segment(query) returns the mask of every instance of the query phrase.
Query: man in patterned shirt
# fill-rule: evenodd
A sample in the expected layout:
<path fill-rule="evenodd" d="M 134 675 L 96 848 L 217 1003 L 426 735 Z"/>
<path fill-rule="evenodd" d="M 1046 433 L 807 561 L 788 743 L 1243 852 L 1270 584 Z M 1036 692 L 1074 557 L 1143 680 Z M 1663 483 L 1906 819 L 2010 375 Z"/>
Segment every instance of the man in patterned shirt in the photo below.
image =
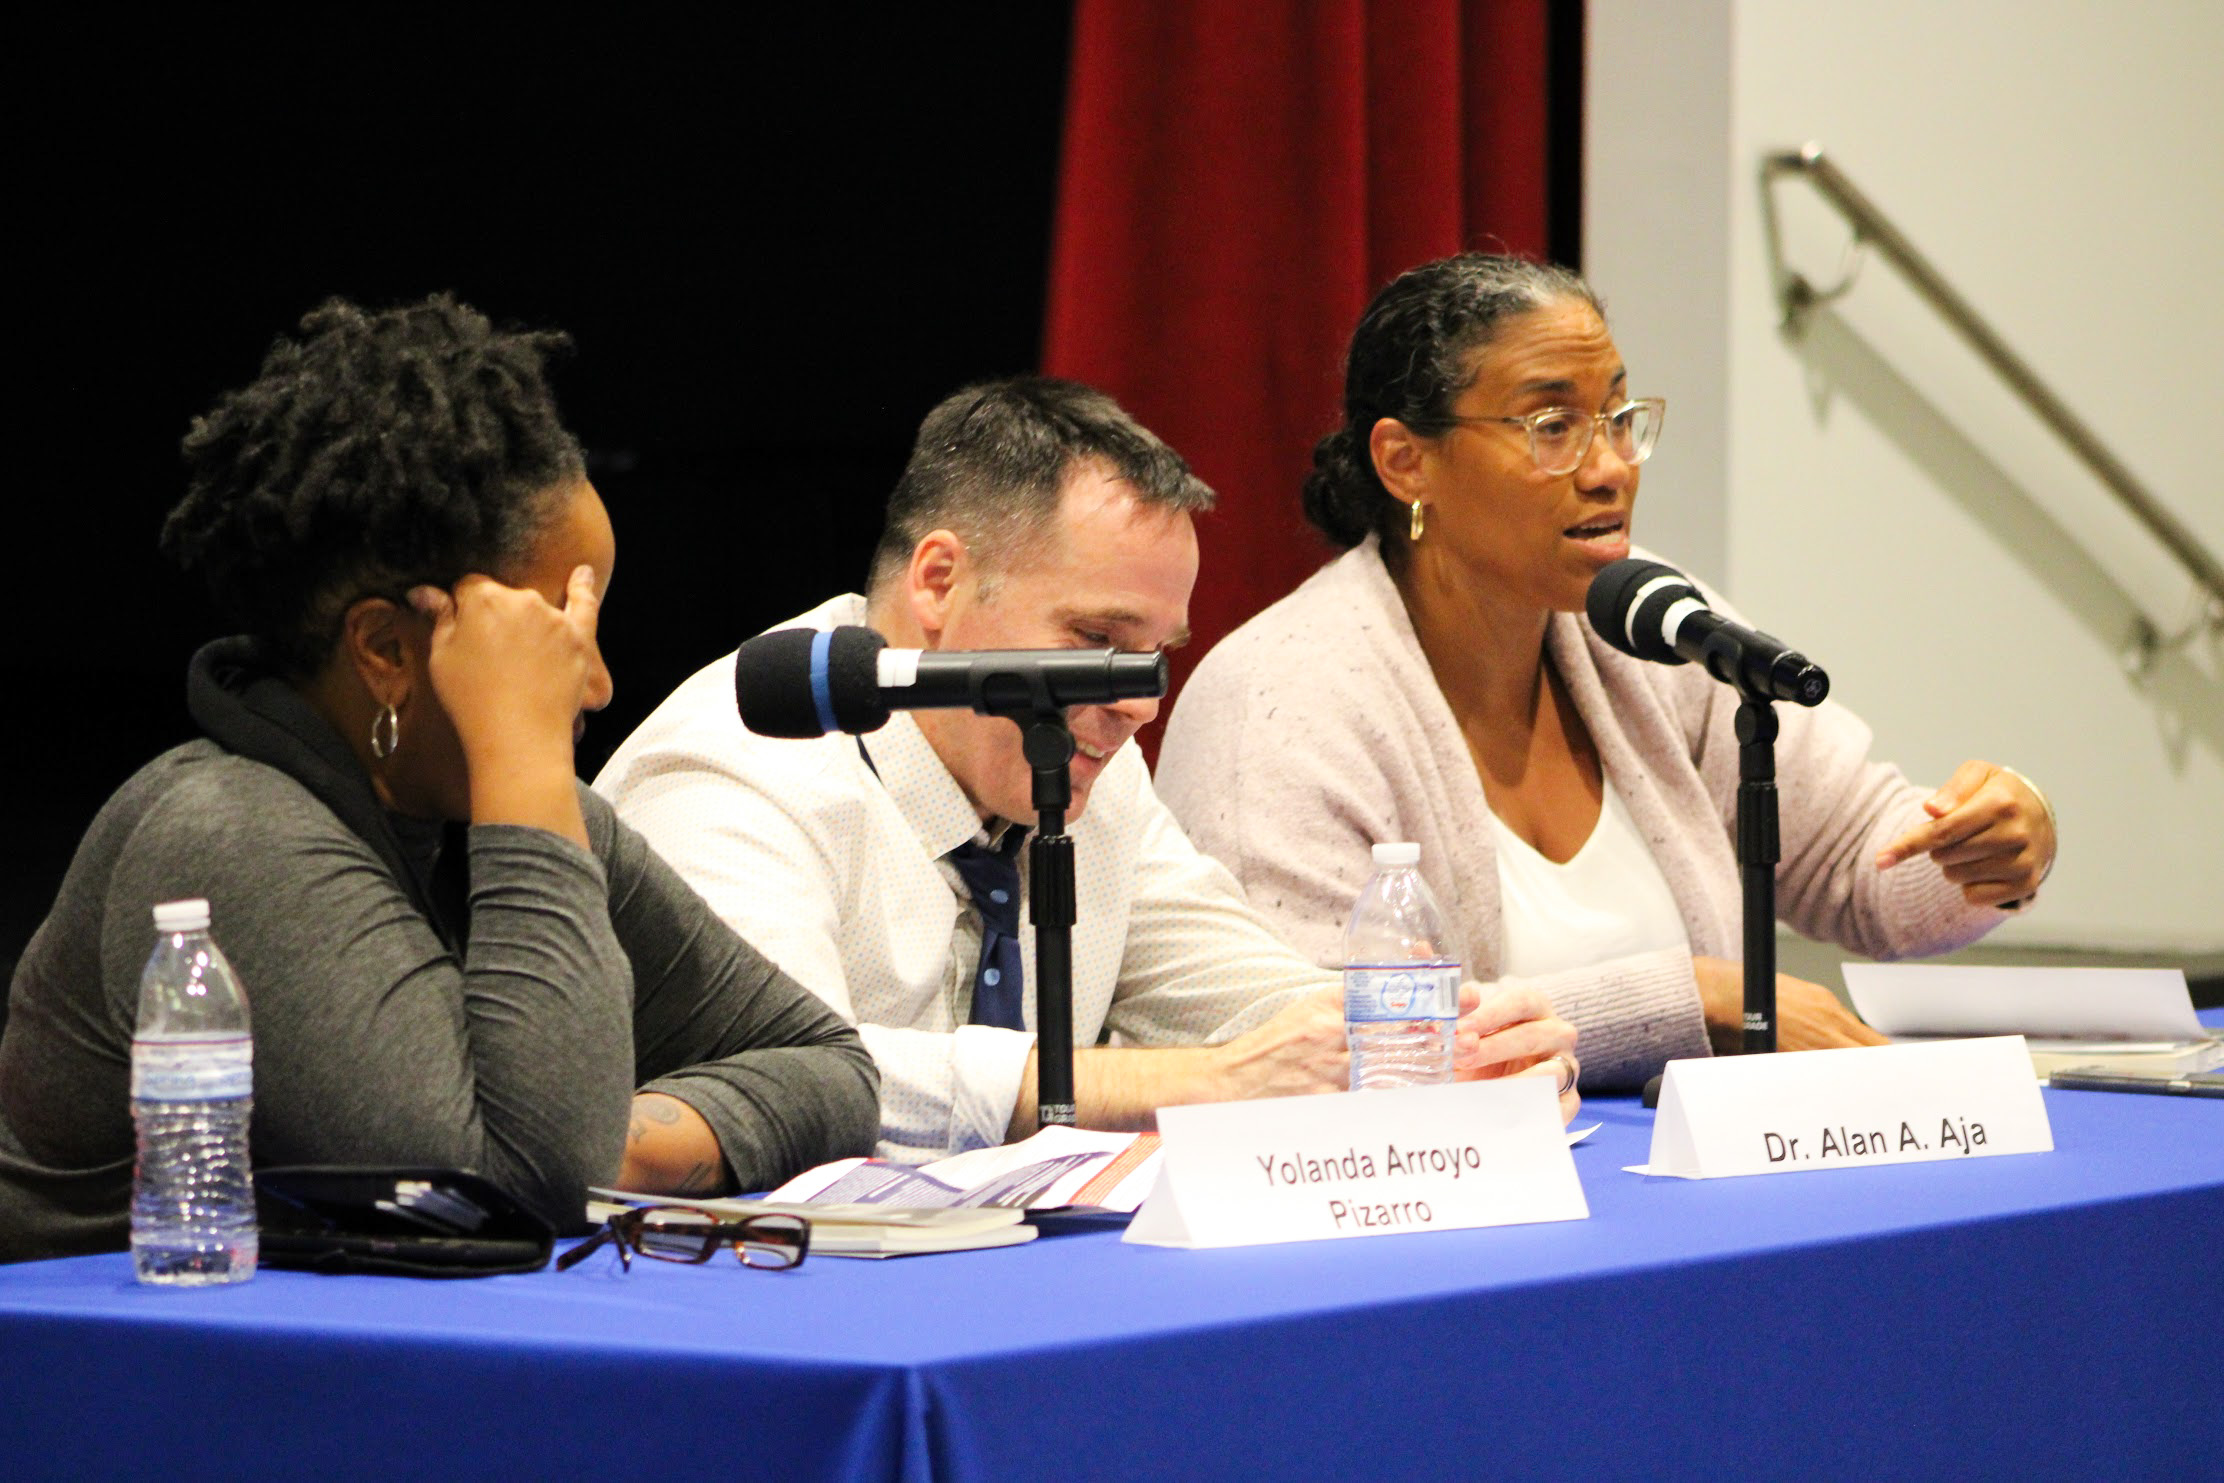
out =
<path fill-rule="evenodd" d="M 871 736 L 782 741 L 749 734 L 734 712 L 731 655 L 688 679 L 620 748 L 594 783 L 731 925 L 858 1027 L 882 1070 L 881 1156 L 917 1163 L 1035 1131 L 1032 936 L 1019 928 L 1022 990 L 1014 996 L 958 863 L 1010 852 L 1032 814 L 1032 775 L 1013 722 L 959 710 L 903 711 Z M 896 648 L 957 650 L 1073 647 L 1155 652 L 1182 644 L 1199 555 L 1191 518 L 1214 498 L 1178 455 L 1100 392 L 1054 379 L 1021 378 L 964 389 L 929 413 L 890 505 L 867 596 L 839 596 L 779 628 L 868 624 Z M 1286 948 L 1250 911 L 1228 872 L 1193 847 L 1158 800 L 1131 736 L 1157 713 L 1154 699 L 1070 711 L 1077 915 L 1072 935 L 1074 1082 L 1082 1127 L 1147 1128 L 1158 1106 L 1344 1089 L 1349 1075 L 1338 980 Z M 1534 991 L 1470 989 L 1457 1055 L 1464 1072 L 1559 1074 L 1575 1034 Z M 998 895 L 991 922 L 1025 908 Z"/>

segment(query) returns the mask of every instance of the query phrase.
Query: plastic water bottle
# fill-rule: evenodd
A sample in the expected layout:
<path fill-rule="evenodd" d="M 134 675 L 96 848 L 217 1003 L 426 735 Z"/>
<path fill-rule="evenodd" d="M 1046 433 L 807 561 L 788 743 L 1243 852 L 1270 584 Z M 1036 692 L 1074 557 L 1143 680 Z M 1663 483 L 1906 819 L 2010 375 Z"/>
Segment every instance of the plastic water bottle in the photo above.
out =
<path fill-rule="evenodd" d="M 1461 967 L 1448 949 L 1442 913 L 1418 870 L 1419 845 L 1389 842 L 1373 846 L 1374 873 L 1360 895 L 1347 927 L 1344 978 L 1345 1015 L 1350 1056 L 1350 1086 L 1356 1091 L 1442 1083 L 1451 1080 Z"/>
<path fill-rule="evenodd" d="M 156 944 L 143 972 L 132 1056 L 132 1099 L 138 1146 L 131 1216 L 131 1246 L 140 1282 L 182 1285 L 212 1285 L 243 1281 L 254 1274 L 259 1250 L 248 1143 L 252 1098 L 252 1044 L 247 1001 L 236 978 L 209 933 L 209 903 L 196 899 L 155 905 Z"/>

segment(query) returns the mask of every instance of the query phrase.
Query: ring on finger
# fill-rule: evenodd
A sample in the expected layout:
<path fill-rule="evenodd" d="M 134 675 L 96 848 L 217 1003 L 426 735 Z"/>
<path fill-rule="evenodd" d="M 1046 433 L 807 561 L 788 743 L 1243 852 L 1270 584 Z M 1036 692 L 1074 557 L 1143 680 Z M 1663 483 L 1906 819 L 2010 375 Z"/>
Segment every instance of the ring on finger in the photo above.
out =
<path fill-rule="evenodd" d="M 1579 1067 L 1572 1055 L 1565 1053 L 1554 1053 L 1551 1059 L 1560 1063 L 1563 1069 L 1556 1088 L 1557 1094 L 1564 1096 L 1575 1088 L 1579 1074 Z"/>

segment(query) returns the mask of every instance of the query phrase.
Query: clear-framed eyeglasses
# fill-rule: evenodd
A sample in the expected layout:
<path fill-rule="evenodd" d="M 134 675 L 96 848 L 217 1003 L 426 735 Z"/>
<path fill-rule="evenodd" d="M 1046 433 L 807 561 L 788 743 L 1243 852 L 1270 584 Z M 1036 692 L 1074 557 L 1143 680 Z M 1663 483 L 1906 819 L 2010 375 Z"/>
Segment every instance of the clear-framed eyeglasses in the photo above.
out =
<path fill-rule="evenodd" d="M 809 1248 L 810 1227 L 807 1218 L 786 1214 L 767 1214 L 726 1221 L 711 1213 L 685 1206 L 650 1206 L 631 1209 L 609 1218 L 594 1235 L 556 1257 L 556 1269 L 568 1269 L 605 1244 L 613 1244 L 627 1271 L 635 1253 L 658 1260 L 691 1264 L 707 1263 L 720 1247 L 731 1246 L 744 1266 L 777 1270 L 800 1266 Z"/>
<path fill-rule="evenodd" d="M 1461 425 L 1502 424 L 1525 429 L 1533 462 L 1540 471 L 1556 478 L 1576 471 L 1586 459 L 1597 431 L 1604 428 L 1609 445 L 1620 459 L 1633 465 L 1646 461 L 1656 445 L 1665 414 L 1665 398 L 1648 398 L 1630 401 L 1606 412 L 1588 414 L 1568 408 L 1550 408 L 1522 417 L 1453 417 L 1445 420 Z"/>

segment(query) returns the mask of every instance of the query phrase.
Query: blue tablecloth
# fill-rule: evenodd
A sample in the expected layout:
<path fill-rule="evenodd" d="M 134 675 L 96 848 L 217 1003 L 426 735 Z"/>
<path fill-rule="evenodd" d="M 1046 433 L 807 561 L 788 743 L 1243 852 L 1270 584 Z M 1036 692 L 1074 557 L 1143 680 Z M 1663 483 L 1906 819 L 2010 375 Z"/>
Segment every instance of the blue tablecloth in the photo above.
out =
<path fill-rule="evenodd" d="M 121 1254 L 0 1268 L 0 1473 L 9 1476 L 307 1477 L 956 1478 L 1761 1477 L 2217 1477 L 2224 1469 L 2224 1292 L 2214 1264 L 2224 1237 L 2224 1102 L 2049 1090 L 2055 1153 L 1704 1182 L 1638 1178 L 1652 1115 L 1624 1101 L 1591 1104 L 1606 1126 L 1574 1153 L 1593 1213 L 1583 1222 L 1204 1252 L 1127 1247 L 1114 1231 L 1050 1236 L 1022 1248 L 877 1262 L 816 1258 L 792 1275 L 593 1260 L 577 1271 L 454 1282 L 264 1273 L 236 1290 L 140 1289 Z"/>

